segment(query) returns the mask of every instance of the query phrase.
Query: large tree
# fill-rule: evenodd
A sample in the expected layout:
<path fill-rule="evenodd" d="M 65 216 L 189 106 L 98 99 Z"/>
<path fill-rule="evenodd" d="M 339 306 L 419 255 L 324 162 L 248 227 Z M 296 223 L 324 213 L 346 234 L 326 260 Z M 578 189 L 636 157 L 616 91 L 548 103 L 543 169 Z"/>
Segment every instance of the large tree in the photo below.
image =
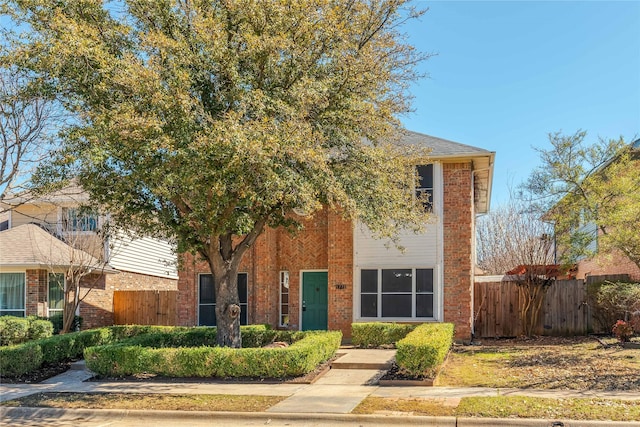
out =
<path fill-rule="evenodd" d="M 579 131 L 572 135 L 554 133 L 549 135 L 550 149 L 538 149 L 542 163 L 531 175 L 523 187 L 537 196 L 537 206 L 539 211 L 544 213 L 546 219 L 554 223 L 559 257 L 564 265 L 572 264 L 581 258 L 594 256 L 596 247 L 594 241 L 597 233 L 597 251 L 606 254 L 616 250 L 622 253 L 640 268 L 640 181 L 640 147 L 628 144 L 622 139 L 598 139 L 592 142 L 585 141 L 586 132 Z"/>
<path fill-rule="evenodd" d="M 477 229 L 477 252 L 478 264 L 486 273 L 500 275 L 511 274 L 511 279 L 517 284 L 520 297 L 519 314 L 522 325 L 521 333 L 526 336 L 532 336 L 537 328 L 544 298 L 558 271 L 554 264 L 553 241 L 549 224 L 543 222 L 537 213 L 531 211 L 529 202 L 511 198 L 508 204 L 498 207 L 478 220 Z"/>
<path fill-rule="evenodd" d="M 419 228 L 427 216 L 420 201 L 411 196 L 417 174 L 409 165 L 424 161 L 424 151 L 392 144 L 400 128 L 397 116 L 410 110 L 407 85 L 417 77 L 415 65 L 426 57 L 407 44 L 398 29 L 405 20 L 420 16 L 402 0 L 242 0 L 230 1 L 192 0 L 122 1 L 105 8 L 102 1 L 4 0 L 6 13 L 30 28 L 18 41 L 9 61 L 48 80 L 51 89 L 77 119 L 65 132 L 65 149 L 56 165 L 64 164 L 63 172 L 78 176 L 80 184 L 120 222 L 125 221 L 140 229 L 175 236 L 181 249 L 197 253 L 209 263 L 215 282 L 218 343 L 223 346 L 241 346 L 236 278 L 240 260 L 266 226 L 283 226 L 293 230 L 300 226 L 299 218 L 291 213 L 295 209 L 311 214 L 324 207 L 337 210 L 347 219 L 361 219 L 380 237 L 394 237 L 400 228 Z"/>

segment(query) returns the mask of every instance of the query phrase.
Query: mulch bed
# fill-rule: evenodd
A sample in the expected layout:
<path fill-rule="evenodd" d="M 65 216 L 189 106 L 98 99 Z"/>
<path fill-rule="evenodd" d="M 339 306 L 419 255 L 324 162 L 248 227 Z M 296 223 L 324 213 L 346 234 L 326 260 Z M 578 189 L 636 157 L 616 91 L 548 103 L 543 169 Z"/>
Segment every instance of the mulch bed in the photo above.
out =
<path fill-rule="evenodd" d="M 26 384 L 39 383 L 67 371 L 71 367 L 71 362 L 64 362 L 56 364 L 48 364 L 35 371 L 23 375 L 19 377 L 5 377 L 0 374 L 0 383 L 9 384 Z"/>

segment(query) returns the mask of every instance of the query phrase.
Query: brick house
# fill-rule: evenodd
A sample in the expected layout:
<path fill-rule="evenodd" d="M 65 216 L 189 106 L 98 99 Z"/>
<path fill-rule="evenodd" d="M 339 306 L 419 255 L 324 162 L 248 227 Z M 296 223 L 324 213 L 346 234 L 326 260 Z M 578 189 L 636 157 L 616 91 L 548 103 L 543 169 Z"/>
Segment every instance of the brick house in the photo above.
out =
<path fill-rule="evenodd" d="M 78 315 L 82 316 L 84 329 L 114 324 L 113 295 L 116 290 L 175 290 L 177 286 L 176 255 L 169 242 L 147 237 L 135 238 L 120 232 L 103 238 L 97 234 L 108 218 L 80 208 L 89 203 L 88 195 L 77 186 L 71 185 L 43 197 L 30 197 L 27 193 L 10 199 L 1 207 L 7 209 L 0 219 L 0 297 L 0 315 L 7 314 L 22 316 L 35 315 L 47 317 L 62 311 L 62 292 L 65 282 L 65 274 L 71 262 L 75 268 L 84 266 L 98 273 L 84 276 L 82 293 L 90 290 L 80 304 Z"/>
<path fill-rule="evenodd" d="M 304 221 L 304 230 L 294 236 L 279 228 L 266 230 L 243 258 L 238 279 L 242 323 L 265 323 L 277 327 L 297 330 L 318 329 L 341 330 L 346 338 L 350 337 L 351 322 L 380 321 L 412 322 L 441 321 L 455 323 L 457 340 L 469 340 L 473 331 L 473 292 L 475 257 L 475 219 L 477 214 L 487 213 L 489 206 L 495 153 L 482 149 L 414 132 L 405 132 L 402 143 L 423 145 L 431 148 L 431 164 L 418 167 L 422 187 L 416 190 L 429 193 L 433 203 L 434 221 L 426 226 L 426 231 L 419 235 L 409 232 L 401 236 L 400 243 L 405 249 L 404 253 L 383 241 L 373 239 L 364 224 L 348 222 L 334 212 L 325 209 Z M 212 277 L 206 263 L 189 254 L 182 254 L 179 271 L 177 321 L 179 325 L 215 325 L 215 300 Z"/>

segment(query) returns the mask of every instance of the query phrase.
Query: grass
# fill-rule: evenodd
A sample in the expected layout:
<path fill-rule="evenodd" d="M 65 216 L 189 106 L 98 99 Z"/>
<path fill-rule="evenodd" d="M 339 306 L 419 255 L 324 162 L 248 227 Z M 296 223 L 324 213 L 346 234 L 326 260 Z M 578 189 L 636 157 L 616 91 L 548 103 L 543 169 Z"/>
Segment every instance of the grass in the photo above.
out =
<path fill-rule="evenodd" d="M 261 412 L 287 398 L 280 396 L 226 395 L 209 395 L 203 394 L 185 395 L 163 394 L 103 393 L 67 393 L 49 392 L 47 393 L 40 393 L 0 403 L 0 406 L 23 407 L 39 407 L 77 409 L 135 409 L 158 410 L 211 411 Z"/>
<path fill-rule="evenodd" d="M 367 398 L 354 409 L 353 413 L 362 414 L 387 413 L 410 413 L 414 415 L 496 418 L 532 418 L 555 419 L 590 420 L 633 421 L 640 419 L 640 401 L 586 398 L 577 398 L 559 399 L 515 396 L 507 397 L 467 397 L 459 400 L 455 399 L 402 399 L 371 397 Z M 454 405 L 447 405 L 444 401 L 448 400 Z"/>
<path fill-rule="evenodd" d="M 515 341 L 505 345 L 495 340 L 487 340 L 483 346 L 457 347 L 452 351 L 436 382 L 437 386 L 556 389 L 589 390 L 617 390 L 640 391 L 640 352 L 636 349 L 626 349 L 616 346 L 604 348 L 594 339 L 585 338 L 566 342 L 556 345 L 549 345 L 549 341 L 544 341 L 539 345 Z"/>

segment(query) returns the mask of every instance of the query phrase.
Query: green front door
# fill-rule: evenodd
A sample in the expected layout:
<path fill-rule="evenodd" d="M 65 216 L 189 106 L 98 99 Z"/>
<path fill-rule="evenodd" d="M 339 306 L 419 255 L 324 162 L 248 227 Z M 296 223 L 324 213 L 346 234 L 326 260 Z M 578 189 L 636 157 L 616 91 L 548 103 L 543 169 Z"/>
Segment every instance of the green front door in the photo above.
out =
<path fill-rule="evenodd" d="M 328 330 L 328 279 L 327 272 L 302 272 L 302 330 Z"/>

